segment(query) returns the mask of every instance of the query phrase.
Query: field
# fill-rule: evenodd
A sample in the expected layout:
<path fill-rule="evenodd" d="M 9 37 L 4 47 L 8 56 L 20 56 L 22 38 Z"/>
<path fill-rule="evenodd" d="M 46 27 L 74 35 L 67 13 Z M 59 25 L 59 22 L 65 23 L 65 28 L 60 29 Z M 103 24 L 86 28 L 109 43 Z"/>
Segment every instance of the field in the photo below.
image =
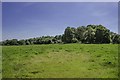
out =
<path fill-rule="evenodd" d="M 3 78 L 117 78 L 118 76 L 118 45 L 116 44 L 49 44 L 47 45 L 33 45 L 15 46 L 3 46 L 2 51 L 2 66 L 3 70 L 2 75 Z"/>

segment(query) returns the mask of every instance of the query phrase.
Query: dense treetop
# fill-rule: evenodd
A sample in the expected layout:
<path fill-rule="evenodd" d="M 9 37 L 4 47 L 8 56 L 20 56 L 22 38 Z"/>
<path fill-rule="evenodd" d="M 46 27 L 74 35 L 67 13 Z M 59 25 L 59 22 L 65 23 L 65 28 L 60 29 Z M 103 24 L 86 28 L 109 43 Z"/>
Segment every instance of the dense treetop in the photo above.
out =
<path fill-rule="evenodd" d="M 51 36 L 45 36 L 34 38 L 27 39 L 21 40 L 19 40 L 15 39 L 2 41 L 0 44 L 5 45 L 23 45 L 38 44 L 48 44 L 63 43 L 80 43 L 95 44 L 100 44 L 105 43 L 103 44 L 108 43 L 119 44 L 120 42 L 120 35 L 116 33 L 112 32 L 108 29 L 102 25 L 88 25 L 86 26 L 80 26 L 76 28 L 72 27 L 67 27 L 64 32 L 65 33 L 61 35 Z"/>

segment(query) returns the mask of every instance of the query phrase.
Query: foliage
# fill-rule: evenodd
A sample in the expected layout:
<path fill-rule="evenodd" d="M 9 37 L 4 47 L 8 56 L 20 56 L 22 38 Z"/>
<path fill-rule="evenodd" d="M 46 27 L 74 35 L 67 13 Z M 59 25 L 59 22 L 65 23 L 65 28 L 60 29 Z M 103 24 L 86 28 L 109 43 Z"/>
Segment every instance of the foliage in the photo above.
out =
<path fill-rule="evenodd" d="M 27 39 L 23 40 L 11 39 L 13 40 L 7 40 L 0 42 L 0 44 L 5 45 L 25 45 L 40 44 L 49 44 L 64 43 L 78 43 L 76 42 L 91 44 L 97 43 L 95 44 L 109 43 L 120 44 L 120 35 L 113 32 L 109 32 L 111 31 L 102 25 L 87 25 L 86 27 L 84 26 L 80 26 L 76 28 L 72 27 L 67 27 L 64 32 L 65 33 L 61 35 L 51 36 L 45 36 L 34 38 Z"/>

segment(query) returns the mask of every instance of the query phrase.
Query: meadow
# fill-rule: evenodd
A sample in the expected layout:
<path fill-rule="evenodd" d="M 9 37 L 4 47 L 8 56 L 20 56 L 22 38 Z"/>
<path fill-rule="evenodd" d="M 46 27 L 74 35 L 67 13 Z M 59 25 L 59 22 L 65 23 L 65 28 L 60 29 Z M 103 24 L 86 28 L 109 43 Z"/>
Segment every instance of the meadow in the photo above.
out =
<path fill-rule="evenodd" d="M 3 46 L 2 49 L 2 77 L 5 78 L 117 78 L 118 76 L 118 45 L 116 44 L 43 44 L 41 45 L 31 45 L 13 46 Z"/>

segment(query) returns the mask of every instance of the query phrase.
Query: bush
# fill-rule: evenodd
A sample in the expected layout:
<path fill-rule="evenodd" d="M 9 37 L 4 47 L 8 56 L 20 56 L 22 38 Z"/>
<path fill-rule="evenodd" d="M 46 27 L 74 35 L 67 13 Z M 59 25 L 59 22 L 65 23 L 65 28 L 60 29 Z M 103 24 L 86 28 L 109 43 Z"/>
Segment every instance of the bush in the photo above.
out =
<path fill-rule="evenodd" d="M 73 38 L 72 41 L 72 43 L 77 43 L 79 41 L 75 38 Z"/>

